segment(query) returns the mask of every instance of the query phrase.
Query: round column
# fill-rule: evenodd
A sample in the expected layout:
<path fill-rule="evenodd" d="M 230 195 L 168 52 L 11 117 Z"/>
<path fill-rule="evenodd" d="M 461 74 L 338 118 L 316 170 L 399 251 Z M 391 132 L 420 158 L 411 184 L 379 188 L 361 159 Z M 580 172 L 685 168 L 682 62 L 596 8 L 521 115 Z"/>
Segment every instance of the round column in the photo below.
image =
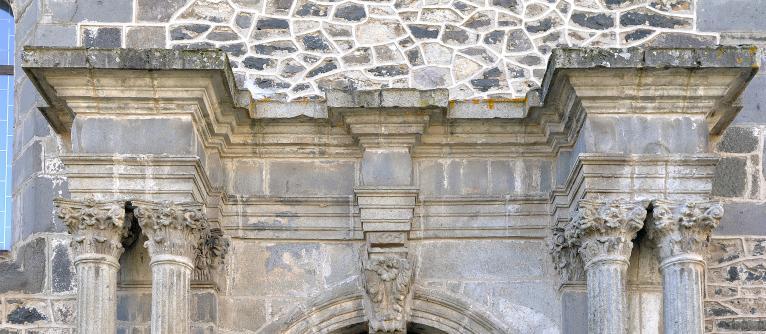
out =
<path fill-rule="evenodd" d="M 121 244 L 122 237 L 127 236 L 129 228 L 126 224 L 124 203 L 116 202 L 98 202 L 94 200 L 76 201 L 59 199 L 55 201 L 58 208 L 58 215 L 68 227 L 69 232 L 73 235 L 71 244 L 74 256 L 74 265 L 77 272 L 78 287 L 77 302 L 78 312 L 76 334 L 114 334 L 116 330 L 117 281 L 119 269 L 119 258 L 124 250 Z"/>
<path fill-rule="evenodd" d="M 578 211 L 572 223 L 575 243 L 579 245 L 578 250 L 585 264 L 588 300 L 588 314 L 589 334 L 619 334 L 628 333 L 627 317 L 628 311 L 626 291 L 627 273 L 629 259 L 633 244 L 631 240 L 642 227 L 646 214 L 645 206 L 639 203 L 620 200 L 604 201 L 583 200 L 578 203 Z"/>
<path fill-rule="evenodd" d="M 152 277 L 152 303 L 151 330 L 152 334 L 186 334 L 190 332 L 190 285 L 196 252 L 200 249 L 203 233 L 208 227 L 200 205 L 195 203 L 185 203 L 179 204 L 167 202 L 143 205 L 139 203 L 136 214 L 143 232 L 149 238 L 144 245 L 148 248 L 151 259 Z"/>
<path fill-rule="evenodd" d="M 663 326 L 665 334 L 702 334 L 704 330 L 704 275 L 705 265 L 704 256 L 712 230 L 718 225 L 723 214 L 723 208 L 719 203 L 709 202 L 682 202 L 662 200 L 652 202 L 652 216 L 647 228 L 649 237 L 656 242 L 663 281 Z"/>

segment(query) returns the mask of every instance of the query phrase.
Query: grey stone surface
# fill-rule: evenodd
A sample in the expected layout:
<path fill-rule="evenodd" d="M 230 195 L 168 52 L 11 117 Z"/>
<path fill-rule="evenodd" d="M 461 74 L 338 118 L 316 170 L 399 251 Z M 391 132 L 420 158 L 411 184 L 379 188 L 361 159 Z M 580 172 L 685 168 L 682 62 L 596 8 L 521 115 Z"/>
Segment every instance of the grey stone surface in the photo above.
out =
<path fill-rule="evenodd" d="M 119 294 L 117 301 L 117 320 L 122 321 L 145 322 L 149 321 L 151 318 L 151 294 L 146 293 L 140 294 L 130 293 L 132 294 Z"/>
<path fill-rule="evenodd" d="M 715 196 L 730 197 L 739 197 L 745 194 L 747 182 L 747 163 L 745 159 L 736 157 L 726 157 L 721 159 L 716 168 L 714 180 L 712 187 L 712 193 Z"/>
<path fill-rule="evenodd" d="M 54 182 L 51 178 L 38 177 L 34 177 L 16 189 L 13 198 L 14 212 L 24 213 L 23 218 L 14 215 L 13 241 L 17 242 L 26 238 L 35 233 L 46 232 L 65 232 L 65 227 L 56 221 L 51 214 L 54 210 L 52 199 L 59 196 L 68 196 L 68 184 L 64 181 L 60 181 Z"/>
<path fill-rule="evenodd" d="M 51 13 L 54 20 L 75 23 L 86 21 L 95 22 L 108 22 L 112 23 L 125 22 L 131 22 L 133 18 L 133 2 L 121 0 L 80 0 L 76 1 L 56 0 L 46 2 L 47 6 L 47 10 Z"/>
<path fill-rule="evenodd" d="M 56 245 L 51 249 L 52 253 L 51 262 L 51 290 L 55 293 L 67 292 L 72 291 L 76 273 L 75 273 L 70 255 L 70 251 L 66 244 L 62 243 Z"/>
<path fill-rule="evenodd" d="M 125 48 L 132 48 L 145 49 L 152 48 L 166 48 L 166 43 L 165 39 L 166 31 L 164 27 L 146 26 L 136 26 L 134 27 L 127 27 L 125 35 Z"/>
<path fill-rule="evenodd" d="M 0 292 L 6 293 L 8 292 L 39 293 L 43 291 L 46 278 L 46 262 L 40 260 L 45 258 L 45 239 L 41 238 L 36 238 L 22 245 L 18 250 L 19 255 L 16 261 L 5 260 L 0 262 Z"/>
<path fill-rule="evenodd" d="M 107 48 L 118 48 L 122 46 L 122 28 L 118 27 L 82 27 L 82 38 L 81 43 L 84 47 Z"/>
<path fill-rule="evenodd" d="M 77 30 L 75 25 L 69 24 L 39 24 L 34 31 L 34 39 L 30 43 L 37 45 L 71 47 L 77 45 Z"/>
<path fill-rule="evenodd" d="M 571 291 L 566 291 L 561 294 L 562 320 L 562 333 L 567 334 L 584 334 L 588 333 L 587 312 L 587 296 L 585 292 Z"/>
<path fill-rule="evenodd" d="M 354 180 L 347 176 L 352 175 L 354 168 L 354 163 L 324 161 L 310 162 L 274 162 L 269 164 L 268 194 L 278 196 L 333 195 L 346 195 L 353 194 Z"/>
<path fill-rule="evenodd" d="M 395 151 L 366 150 L 361 162 L 361 172 L 363 185 L 368 186 L 403 186 L 412 184 L 412 164 L 410 154 L 406 151 L 399 150 Z"/>
<path fill-rule="evenodd" d="M 184 6 L 187 2 L 186 0 L 137 0 L 135 3 L 136 7 L 135 10 L 136 14 L 135 15 L 138 22 L 168 22 L 174 13 Z"/>
<path fill-rule="evenodd" d="M 615 117 L 595 117 L 590 119 L 584 127 L 585 133 L 586 146 L 589 152 L 603 152 L 631 154 L 697 153 L 707 152 L 707 130 L 702 120 L 689 117 L 667 118 L 634 116 L 621 118 Z"/>
<path fill-rule="evenodd" d="M 761 236 L 766 235 L 766 225 L 762 218 L 766 213 L 766 205 L 762 204 L 742 203 L 728 203 L 724 205 L 725 215 L 721 221 L 720 226 L 713 233 L 718 236 L 735 235 L 756 235 Z"/>
<path fill-rule="evenodd" d="M 766 75 L 762 72 L 754 77 L 750 84 L 746 89 L 742 96 L 743 102 L 743 108 L 732 123 L 737 124 L 766 124 Z"/>
<path fill-rule="evenodd" d="M 191 154 L 196 153 L 196 137 L 191 120 L 187 119 L 149 118 L 137 118 L 133 119 L 119 118 L 100 118 L 91 117 L 83 119 L 77 118 L 72 130 L 72 148 L 74 152 L 95 154 L 100 153 L 143 154 Z"/>
<path fill-rule="evenodd" d="M 758 0 L 698 0 L 696 7 L 696 11 L 698 18 L 697 28 L 701 31 L 721 32 L 724 31 L 763 31 L 766 27 L 766 22 L 762 19 L 766 14 L 766 7 Z"/>
<path fill-rule="evenodd" d="M 13 188 L 15 189 L 19 188 L 22 183 L 34 175 L 42 170 L 42 161 L 43 157 L 42 150 L 42 145 L 38 140 L 29 145 L 22 151 L 14 152 L 15 158 L 12 169 L 13 179 Z"/>
<path fill-rule="evenodd" d="M 757 128 L 745 127 L 730 127 L 724 134 L 716 149 L 721 152 L 732 153 L 750 153 L 756 151 L 760 143 L 760 136 Z"/>

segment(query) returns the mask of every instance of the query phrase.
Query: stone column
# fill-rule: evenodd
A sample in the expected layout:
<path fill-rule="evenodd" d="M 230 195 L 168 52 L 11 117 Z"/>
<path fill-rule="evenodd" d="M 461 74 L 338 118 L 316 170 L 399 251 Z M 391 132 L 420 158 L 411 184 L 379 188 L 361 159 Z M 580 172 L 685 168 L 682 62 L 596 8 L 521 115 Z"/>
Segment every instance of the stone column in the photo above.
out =
<path fill-rule="evenodd" d="M 167 202 L 145 205 L 133 202 L 138 206 L 136 214 L 143 232 L 149 238 L 145 245 L 148 249 L 151 258 L 152 278 L 152 306 L 151 329 L 152 334 L 185 334 L 190 332 L 190 313 L 189 309 L 190 295 L 190 283 L 196 255 L 199 250 L 203 235 L 207 228 L 207 221 L 201 210 L 201 205 L 193 203 L 185 204 L 178 204 Z"/>
<path fill-rule="evenodd" d="M 616 334 L 627 333 L 627 321 L 626 274 L 633 245 L 632 240 L 643 226 L 647 208 L 643 204 L 620 200 L 606 201 L 580 200 L 575 218 L 572 223 L 574 237 L 577 241 L 586 272 L 588 303 L 588 318 L 589 334 Z"/>
<path fill-rule="evenodd" d="M 126 224 L 125 202 L 100 202 L 90 199 L 79 201 L 56 199 L 57 214 L 68 227 L 69 233 L 73 235 L 71 245 L 74 256 L 74 263 L 77 273 L 78 285 L 77 306 L 78 314 L 75 332 L 82 334 L 112 334 L 116 333 L 117 278 L 119 267 L 119 257 L 125 251 L 120 241 L 129 234 L 129 219 Z"/>
<path fill-rule="evenodd" d="M 703 308 L 704 290 L 704 274 L 705 266 L 704 255 L 713 229 L 718 225 L 723 214 L 723 208 L 719 203 L 709 202 L 682 202 L 663 200 L 657 200 L 652 203 L 652 216 L 647 228 L 649 237 L 657 243 L 660 263 L 660 269 L 663 279 L 663 313 L 665 334 L 702 334 L 704 330 L 704 312 Z"/>

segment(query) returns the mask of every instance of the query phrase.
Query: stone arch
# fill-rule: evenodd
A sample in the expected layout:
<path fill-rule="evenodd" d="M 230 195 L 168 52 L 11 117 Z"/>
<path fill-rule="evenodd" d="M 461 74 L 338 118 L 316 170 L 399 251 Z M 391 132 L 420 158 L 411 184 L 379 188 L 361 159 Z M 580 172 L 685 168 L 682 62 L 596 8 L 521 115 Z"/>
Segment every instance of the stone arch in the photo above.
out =
<path fill-rule="evenodd" d="M 355 284 L 340 287 L 317 297 L 311 304 L 297 307 L 289 312 L 278 321 L 262 329 L 260 333 L 274 333 L 297 334 L 331 333 L 367 321 L 363 307 L 363 296 L 361 288 Z M 448 333 L 482 334 L 493 333 L 517 333 L 513 329 L 505 325 L 485 311 L 455 295 L 438 290 L 415 286 L 413 290 L 413 297 L 410 308 L 408 322 L 420 324 Z"/>

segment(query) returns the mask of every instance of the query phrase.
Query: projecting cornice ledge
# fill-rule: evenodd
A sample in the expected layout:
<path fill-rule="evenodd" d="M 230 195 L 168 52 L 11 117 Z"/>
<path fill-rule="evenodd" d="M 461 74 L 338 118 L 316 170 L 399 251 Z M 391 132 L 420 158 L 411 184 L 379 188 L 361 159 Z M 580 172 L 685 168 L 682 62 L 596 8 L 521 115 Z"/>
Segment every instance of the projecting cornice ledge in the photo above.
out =
<path fill-rule="evenodd" d="M 516 99 L 459 100 L 451 99 L 447 90 L 386 89 L 375 91 L 327 91 L 324 99 L 285 102 L 266 99 L 254 100 L 248 91 L 238 88 L 225 53 L 219 50 L 111 49 L 25 47 L 22 57 L 22 66 L 50 105 L 42 110 L 56 131 L 68 131 L 76 113 L 162 113 L 196 111 L 198 120 L 209 122 L 209 134 L 228 136 L 232 129 L 245 126 L 253 119 L 308 117 L 313 118 L 332 118 L 333 110 L 390 109 L 427 109 L 445 113 L 445 118 L 460 119 L 496 118 L 526 121 L 547 126 L 546 136 L 569 135 L 583 115 L 615 113 L 629 114 L 664 113 L 695 114 L 706 118 L 711 134 L 721 133 L 740 109 L 737 98 L 759 67 L 754 46 L 709 48 L 625 49 L 577 48 L 556 49 L 551 56 L 541 88 L 530 91 L 525 97 Z"/>

